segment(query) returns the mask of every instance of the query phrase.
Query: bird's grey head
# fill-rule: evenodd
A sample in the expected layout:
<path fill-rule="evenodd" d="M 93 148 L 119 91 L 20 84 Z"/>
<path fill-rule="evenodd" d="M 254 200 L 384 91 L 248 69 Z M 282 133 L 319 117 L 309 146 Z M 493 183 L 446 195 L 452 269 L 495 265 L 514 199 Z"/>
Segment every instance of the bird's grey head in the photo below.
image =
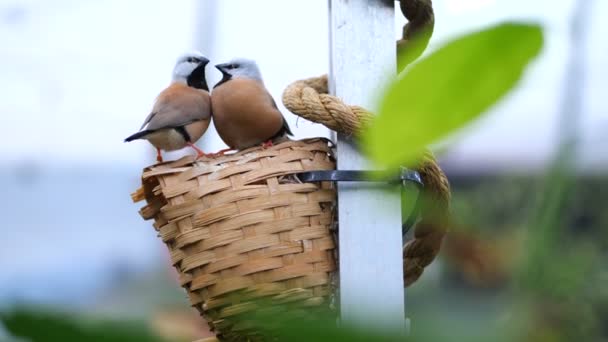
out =
<path fill-rule="evenodd" d="M 196 88 L 208 90 L 208 89 L 205 77 L 205 68 L 209 61 L 205 56 L 198 52 L 192 52 L 181 55 L 178 59 L 173 70 L 173 81 L 187 83 L 188 85 Z"/>
<path fill-rule="evenodd" d="M 242 58 L 237 58 L 225 63 L 216 65 L 216 68 L 221 71 L 224 77 L 222 81 L 226 81 L 230 79 L 236 79 L 240 78 L 256 80 L 262 82 L 262 78 L 260 70 L 256 62 L 253 60 Z"/>

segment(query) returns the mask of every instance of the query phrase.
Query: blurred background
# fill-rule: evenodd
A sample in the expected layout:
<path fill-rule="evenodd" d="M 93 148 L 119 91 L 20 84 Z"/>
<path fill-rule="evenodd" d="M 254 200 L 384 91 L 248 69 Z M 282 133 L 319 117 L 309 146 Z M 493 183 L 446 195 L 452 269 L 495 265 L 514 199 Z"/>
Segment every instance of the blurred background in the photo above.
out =
<path fill-rule="evenodd" d="M 147 321 L 158 331 L 171 335 L 165 322 L 191 326 L 184 334 L 203 337 L 205 333 L 189 309 L 185 293 L 178 287 L 164 246 L 156 237 L 150 222 L 143 221 L 137 212 L 141 204 L 132 204 L 129 194 L 139 186 L 140 169 L 154 162 L 155 150 L 145 142 L 123 144 L 123 139 L 138 129 L 159 91 L 168 84 L 176 57 L 186 50 L 199 49 L 217 63 L 242 55 L 258 60 L 267 86 L 279 104 L 282 90 L 292 81 L 328 72 L 328 0 L 289 1 L 205 0 L 160 1 L 78 0 L 0 0 L 0 126 L 4 128 L 0 138 L 0 216 L 3 220 L 0 237 L 0 311 L 22 304 L 103 317 L 122 317 Z M 523 20 L 543 23 L 547 40 L 542 55 L 529 70 L 520 86 L 481 120 L 436 147 L 442 164 L 453 185 L 456 232 L 447 240 L 440 258 L 407 295 L 412 308 L 424 306 L 431 294 L 453 289 L 496 295 L 509 280 L 510 272 L 543 172 L 553 158 L 560 139 L 560 112 L 566 87 L 566 67 L 570 55 L 569 22 L 578 0 L 435 0 L 436 26 L 427 54 L 452 37 L 504 20 Z M 582 109 L 575 131 L 579 139 L 577 188 L 564 217 L 577 234 L 586 234 L 608 247 L 608 190 L 608 138 L 607 65 L 608 22 L 601 17 L 608 12 L 607 1 L 595 1 L 584 39 L 584 58 L 578 62 L 585 74 L 582 85 Z M 325 127 L 297 118 L 282 108 L 297 138 L 330 135 Z M 198 144 L 206 151 L 214 151 L 224 147 L 214 131 Z M 396 40 L 405 21 L 397 10 L 395 30 Z M 208 68 L 210 85 L 221 79 L 218 71 Z"/>

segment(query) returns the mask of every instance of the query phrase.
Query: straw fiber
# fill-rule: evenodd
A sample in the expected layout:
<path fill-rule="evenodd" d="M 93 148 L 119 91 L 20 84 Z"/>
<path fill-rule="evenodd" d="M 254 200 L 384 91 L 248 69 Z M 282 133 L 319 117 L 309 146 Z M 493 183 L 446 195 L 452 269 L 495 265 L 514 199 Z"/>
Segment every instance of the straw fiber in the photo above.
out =
<path fill-rule="evenodd" d="M 331 289 L 331 276 L 335 268 L 335 244 L 333 230 L 336 193 L 332 182 L 312 183 L 301 183 L 294 174 L 306 171 L 336 169 L 329 141 L 324 139 L 309 139 L 301 141 L 289 141 L 267 148 L 258 147 L 216 158 L 202 158 L 195 161 L 193 157 L 185 157 L 176 161 L 154 165 L 145 169 L 142 178 L 142 187 L 132 195 L 134 201 L 146 200 L 146 205 L 139 211 L 144 219 L 153 219 L 156 232 L 169 249 L 172 262 L 179 273 L 181 285 L 186 289 L 191 303 L 206 319 L 222 340 L 250 340 L 256 334 L 234 324 L 238 316 L 256 311 L 256 299 L 264 299 L 274 303 L 295 303 L 311 307 L 327 305 Z"/>

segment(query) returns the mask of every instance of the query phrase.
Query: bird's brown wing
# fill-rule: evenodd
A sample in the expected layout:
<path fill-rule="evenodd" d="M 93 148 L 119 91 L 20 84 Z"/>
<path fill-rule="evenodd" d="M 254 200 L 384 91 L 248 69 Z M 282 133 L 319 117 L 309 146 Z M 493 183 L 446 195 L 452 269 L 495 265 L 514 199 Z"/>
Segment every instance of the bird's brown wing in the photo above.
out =
<path fill-rule="evenodd" d="M 293 134 L 284 116 L 281 113 L 282 119 L 282 126 L 281 128 L 273 138 L 276 138 L 284 135 L 288 135 L 293 136 Z M 276 102 L 270 93 L 267 93 L 269 97 L 273 107 L 278 111 L 280 112 L 280 111 L 276 103 Z"/>
<path fill-rule="evenodd" d="M 150 121 L 156 114 L 154 111 L 147 116 L 140 128 L 141 131 Z"/>
<path fill-rule="evenodd" d="M 196 121 L 209 119 L 211 115 L 210 98 L 207 91 L 196 89 L 180 84 L 174 84 L 166 89 L 159 95 L 151 113 L 148 118 L 146 130 L 153 131 L 165 128 L 174 128 L 183 126 Z"/>

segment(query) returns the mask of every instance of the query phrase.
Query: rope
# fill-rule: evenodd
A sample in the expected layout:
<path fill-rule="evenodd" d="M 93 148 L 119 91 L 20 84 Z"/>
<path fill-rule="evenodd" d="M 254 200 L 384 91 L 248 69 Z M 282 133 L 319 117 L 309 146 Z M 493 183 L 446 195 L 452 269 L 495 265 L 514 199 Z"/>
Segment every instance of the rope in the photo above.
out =
<path fill-rule="evenodd" d="M 417 165 L 413 166 L 420 174 L 425 185 L 421 198 L 420 220 L 416 225 L 413 239 L 405 245 L 403 250 L 404 266 L 404 281 L 406 286 L 412 284 L 422 275 L 424 268 L 430 264 L 438 254 L 449 223 L 449 214 L 450 190 L 448 181 L 432 153 L 426 149 Z M 372 119 L 374 115 L 363 107 L 347 105 L 339 98 L 328 94 L 328 75 L 324 75 L 294 82 L 285 89 L 282 99 L 285 107 L 293 113 L 308 120 L 322 124 L 333 130 L 349 136 L 357 136 Z M 428 44 L 434 23 L 434 18 L 431 0 L 401 0 L 400 6 L 409 22 L 403 29 L 403 38 L 397 42 L 399 53 L 410 52 L 406 50 L 413 46 L 412 58 L 417 58 Z M 421 43 L 413 44 L 414 40 Z"/>
<path fill-rule="evenodd" d="M 410 63 L 419 57 L 424 51 L 428 45 L 434 29 L 434 14 L 432 4 L 432 0 L 401 0 L 400 5 L 401 11 L 409 22 L 403 27 L 402 39 L 397 41 L 397 53 L 402 56 L 399 61 L 398 70 L 401 71 Z"/>
<path fill-rule="evenodd" d="M 288 86 L 283 93 L 283 102 L 286 108 L 295 114 L 313 122 L 320 123 L 333 130 L 349 136 L 354 135 L 361 130 L 362 127 L 373 118 L 373 114 L 361 107 L 348 105 L 343 102 L 337 97 L 328 94 L 328 81 L 327 74 L 323 76 L 297 81 Z"/>

